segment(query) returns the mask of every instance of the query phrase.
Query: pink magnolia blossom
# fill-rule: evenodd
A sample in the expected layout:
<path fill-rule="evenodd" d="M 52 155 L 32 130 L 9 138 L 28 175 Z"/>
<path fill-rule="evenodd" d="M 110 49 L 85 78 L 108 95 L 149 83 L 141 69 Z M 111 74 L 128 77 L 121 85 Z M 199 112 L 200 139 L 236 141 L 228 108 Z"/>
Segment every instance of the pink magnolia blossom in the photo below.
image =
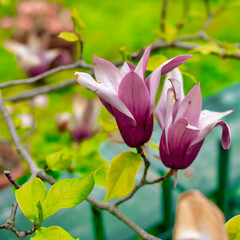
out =
<path fill-rule="evenodd" d="M 98 95 L 101 101 L 106 108 L 115 118 L 122 136 L 126 144 L 131 147 L 137 147 L 142 145 L 150 139 L 153 128 L 153 112 L 155 104 L 155 98 L 161 76 L 185 62 L 192 55 L 182 55 L 167 61 L 160 66 L 145 80 L 145 73 L 151 49 L 150 45 L 145 51 L 137 66 L 127 62 L 125 62 L 120 70 L 111 63 L 94 55 L 94 71 L 97 82 L 89 74 L 76 72 L 75 76 L 78 83 L 87 88 Z"/>
<path fill-rule="evenodd" d="M 73 114 L 67 113 L 67 112 L 60 114 L 56 115 L 56 121 L 57 127 L 59 132 L 69 131 L 73 140 L 78 143 L 79 143 L 86 139 L 90 138 L 94 135 L 99 132 L 101 126 L 96 126 L 97 121 L 100 113 L 101 108 L 101 104 L 99 100 L 95 98 L 96 99 L 88 100 L 80 95 L 75 95 L 73 99 Z"/>
<path fill-rule="evenodd" d="M 160 99 L 156 108 L 155 113 L 158 122 L 163 131 L 160 142 L 160 157 L 164 165 L 173 169 L 185 169 L 193 162 L 200 150 L 206 136 L 217 126 L 222 127 L 222 145 L 224 149 L 228 149 L 231 141 L 230 129 L 226 122 L 219 120 L 223 117 L 233 112 L 234 111 L 216 112 L 206 110 L 202 110 L 202 98 L 200 88 L 200 83 L 194 86 L 186 96 L 184 96 L 182 76 L 179 70 L 177 68 L 168 73 L 165 81 Z"/>

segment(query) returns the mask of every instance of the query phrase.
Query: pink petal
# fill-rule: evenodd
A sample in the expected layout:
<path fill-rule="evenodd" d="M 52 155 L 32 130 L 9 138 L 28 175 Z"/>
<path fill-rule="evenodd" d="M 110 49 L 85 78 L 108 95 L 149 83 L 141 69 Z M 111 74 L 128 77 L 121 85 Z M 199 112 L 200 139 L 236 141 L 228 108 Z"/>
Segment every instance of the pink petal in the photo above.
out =
<path fill-rule="evenodd" d="M 123 78 L 119 86 L 118 95 L 119 97 L 128 108 L 134 117 L 135 121 L 143 121 L 145 117 L 146 119 L 146 113 L 148 117 L 149 116 L 149 112 L 150 102 L 149 93 L 145 83 L 139 76 L 138 74 L 134 72 L 130 72 Z"/>
<path fill-rule="evenodd" d="M 136 65 L 135 73 L 136 73 L 143 79 L 145 78 L 145 74 L 147 65 L 151 50 L 152 46 L 151 44 L 149 47 L 147 47 L 144 53 L 137 66 Z"/>
<path fill-rule="evenodd" d="M 178 104 L 184 97 L 182 76 L 180 72 L 176 67 L 175 69 L 168 73 L 164 83 L 163 89 L 158 103 L 155 110 L 155 115 L 159 124 L 162 129 L 165 127 L 165 123 L 169 121 L 166 117 L 167 116 L 172 118 L 173 106 L 175 104 L 174 108 L 175 108 L 179 105 Z M 169 89 L 172 89 L 172 94 L 168 95 L 167 96 Z M 169 104 L 172 105 L 172 106 L 171 110 L 168 108 Z M 171 115 L 167 112 L 171 111 Z M 172 83 L 168 80 L 171 79 Z M 173 88 L 173 84 L 174 86 L 174 91 Z M 172 121 L 172 119 L 171 118 L 171 123 Z"/>
<path fill-rule="evenodd" d="M 200 132 L 198 138 L 195 139 L 191 145 L 193 145 L 201 141 L 217 126 L 221 126 L 223 130 L 222 139 L 222 144 L 224 149 L 228 149 L 230 145 L 231 137 L 229 128 L 227 124 L 223 121 L 218 122 L 218 120 L 225 116 L 230 114 L 234 112 L 235 111 L 230 110 L 222 113 L 205 110 L 204 109 L 201 113 L 198 126 L 199 126 L 200 130 Z"/>
<path fill-rule="evenodd" d="M 121 75 L 124 76 L 131 71 L 134 71 L 136 67 L 135 66 L 135 65 L 129 62 L 125 62 L 121 68 L 120 71 Z"/>
<path fill-rule="evenodd" d="M 192 57 L 191 55 L 181 55 L 179 56 L 174 58 L 167 61 L 160 66 L 150 75 L 148 77 L 146 80 L 146 83 L 150 93 L 151 105 L 151 111 L 153 111 L 155 104 L 155 98 L 159 85 L 161 76 L 169 72 L 175 68 L 179 66 L 183 63 L 188 59 Z"/>
<path fill-rule="evenodd" d="M 200 133 L 198 137 L 192 142 L 191 146 L 200 142 L 201 140 L 202 142 L 205 138 L 215 127 L 220 126 L 222 127 L 222 145 L 224 149 L 229 149 L 231 141 L 231 136 L 230 129 L 227 123 L 223 121 L 218 121 L 220 122 L 213 123 L 207 126 L 207 127 L 200 131 Z"/>
<path fill-rule="evenodd" d="M 194 86 L 180 104 L 178 110 L 177 115 L 176 113 L 175 121 L 179 119 L 180 118 L 185 118 L 189 121 L 190 125 L 197 126 L 198 126 L 199 119 L 202 107 L 202 98 L 200 89 L 200 85 L 198 82 L 198 84 Z"/>
<path fill-rule="evenodd" d="M 123 102 L 118 96 L 114 89 L 110 88 L 103 83 L 96 82 L 92 77 L 92 76 L 86 73 L 84 73 L 76 72 L 75 74 L 77 82 L 86 88 L 95 93 L 101 98 L 124 114 L 133 119 L 134 119 L 133 115 L 131 113 L 124 103 Z"/>
<path fill-rule="evenodd" d="M 97 81 L 99 82 L 103 82 L 108 88 L 112 88 L 116 91 L 118 91 L 118 87 L 120 83 L 122 76 L 118 68 L 111 63 L 103 59 L 99 58 L 95 55 L 94 58 L 94 73 Z"/>
<path fill-rule="evenodd" d="M 170 168 L 177 169 L 182 169 L 186 168 L 186 166 L 183 161 L 184 159 L 185 154 L 189 146 L 194 139 L 198 136 L 199 130 L 190 128 L 188 126 L 189 124 L 187 120 L 183 118 L 179 118 L 177 122 L 170 126 L 168 132 L 167 131 L 168 139 L 166 143 L 166 139 L 165 134 L 162 134 L 162 135 L 160 143 L 160 157 L 164 164 L 166 166 Z M 167 150 L 166 145 L 167 143 L 169 151 Z"/>

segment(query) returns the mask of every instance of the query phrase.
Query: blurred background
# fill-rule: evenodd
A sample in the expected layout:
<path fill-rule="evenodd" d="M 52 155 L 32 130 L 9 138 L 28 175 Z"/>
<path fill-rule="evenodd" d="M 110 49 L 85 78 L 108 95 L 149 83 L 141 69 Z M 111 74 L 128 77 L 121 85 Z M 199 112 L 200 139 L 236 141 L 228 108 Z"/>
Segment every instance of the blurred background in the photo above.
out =
<path fill-rule="evenodd" d="M 197 49 L 189 50 L 172 47 L 163 48 L 153 53 L 148 68 L 147 75 L 162 62 L 181 54 L 191 54 L 195 56 L 179 67 L 183 74 L 185 94 L 191 89 L 196 82 L 200 82 L 204 100 L 202 108 L 215 111 L 223 111 L 234 109 L 235 113 L 225 118 L 232 131 L 232 144 L 229 151 L 223 151 L 220 146 L 221 131 L 217 128 L 208 136 L 196 161 L 186 170 L 180 173 L 178 187 L 173 189 L 172 179 L 161 185 L 143 187 L 134 197 L 119 208 L 143 228 L 165 239 L 170 238 L 178 195 L 186 190 L 195 189 L 199 190 L 220 206 L 227 219 L 239 213 L 240 206 L 239 175 L 238 171 L 240 164 L 238 150 L 239 135 L 240 67 L 240 26 L 239 21 L 240 1 L 234 0 L 194 0 L 167 0 L 166 17 L 164 21 L 165 32 L 163 32 L 162 11 L 165 0 L 128 0 L 116 1 L 106 0 L 56 1 L 30 0 L 26 1 L 0 0 L 0 83 L 35 76 L 55 67 L 74 63 L 79 57 L 80 47 L 77 42 L 70 42 L 58 37 L 61 32 L 74 32 L 74 26 L 71 20 L 71 13 L 74 8 L 82 22 L 83 60 L 92 65 L 94 54 L 110 61 L 125 60 L 131 54 L 159 40 L 170 43 L 178 37 L 196 34 L 203 29 L 209 14 L 215 13 L 205 31 L 210 40 L 198 39 L 189 39 L 185 42 L 202 45 Z M 23 101 L 7 101 L 6 105 L 14 120 L 18 133 L 33 158 L 41 168 L 57 179 L 83 175 L 101 166 L 108 166 L 109 161 L 118 154 L 129 149 L 121 141 L 115 122 L 108 112 L 96 102 L 95 95 L 77 84 Z M 62 210 L 44 222 L 44 226 L 57 225 L 62 227 L 74 237 L 85 239 L 133 239 L 138 238 L 133 231 L 109 214 L 92 209 L 86 202 L 70 210 Z M 14 178 L 19 179 L 19 184 L 23 183 L 29 178 L 27 166 L 23 165 L 11 144 L 11 138 L 1 116 L 0 119 L 0 165 L 1 173 L 6 169 L 11 169 Z M 3 98 L 10 99 L 16 95 L 45 86 L 52 85 L 72 79 L 76 70 L 81 71 L 81 69 L 70 69 L 50 75 L 33 84 L 23 84 L 2 89 Z M 9 216 L 14 199 L 14 195 L 3 174 L 0 174 L 0 223 L 5 221 Z M 151 156 L 150 178 L 155 178 L 168 170 L 153 156 L 159 153 L 153 146 L 158 145 L 161 131 L 155 123 L 155 130 L 149 148 Z M 71 160 L 67 169 L 51 169 L 47 163 L 47 156 L 60 151 Z M 105 173 L 97 175 L 97 186 L 92 195 L 103 201 L 105 194 L 104 185 Z M 20 229 L 28 229 L 31 225 L 18 210 L 16 223 Z M 17 239 L 14 234 L 5 230 L 0 230 L 0 240 Z M 79 116 L 78 111 L 83 111 L 85 117 Z M 223 58 L 222 49 L 229 56 Z M 141 171 L 136 179 L 140 180 Z"/>

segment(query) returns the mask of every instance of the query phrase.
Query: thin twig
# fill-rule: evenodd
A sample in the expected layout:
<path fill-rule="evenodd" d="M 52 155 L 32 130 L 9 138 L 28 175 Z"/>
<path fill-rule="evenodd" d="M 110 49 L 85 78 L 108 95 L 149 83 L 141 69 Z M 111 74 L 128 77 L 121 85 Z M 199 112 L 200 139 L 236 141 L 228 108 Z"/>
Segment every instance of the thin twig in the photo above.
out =
<path fill-rule="evenodd" d="M 161 16 L 161 31 L 164 33 L 166 29 L 165 30 L 166 20 L 167 6 L 167 2 L 168 2 L 167 0 L 163 0 L 163 4 Z"/>
<path fill-rule="evenodd" d="M 72 85 L 76 83 L 76 81 L 75 79 L 71 79 L 69 80 L 63 81 L 59 83 L 50 85 L 48 85 L 41 87 L 35 88 L 31 90 L 21 92 L 21 93 L 9 98 L 5 99 L 4 100 L 4 101 L 15 102 L 19 101 L 24 100 L 30 99 L 36 96 L 47 93 L 59 90 Z"/>
<path fill-rule="evenodd" d="M 137 151 L 141 156 L 144 162 L 144 172 L 142 177 L 140 181 L 134 188 L 131 193 L 129 193 L 126 197 L 122 198 L 114 203 L 114 206 L 117 207 L 121 204 L 128 200 L 132 198 L 133 196 L 138 190 L 139 189 L 145 185 L 154 184 L 156 183 L 160 183 L 166 179 L 172 176 L 172 172 L 171 170 L 165 175 L 159 178 L 152 181 L 148 181 L 146 178 L 147 178 L 147 173 L 150 165 L 150 161 L 149 160 L 144 153 L 143 149 L 141 147 L 137 147 Z"/>
<path fill-rule="evenodd" d="M 15 186 L 16 189 L 19 189 L 20 187 L 14 179 L 12 178 L 11 173 L 9 170 L 5 170 L 4 173 L 5 175 L 8 179 L 10 183 L 14 186 Z"/>
<path fill-rule="evenodd" d="M 14 80 L 10 81 L 0 84 L 0 88 L 5 88 L 10 86 L 24 84 L 35 83 L 43 78 L 58 72 L 65 70 L 77 68 L 79 67 L 87 69 L 93 69 L 93 66 L 89 64 L 87 64 L 83 61 L 81 59 L 76 62 L 72 64 L 67 65 L 63 65 L 49 70 L 43 73 L 33 77 L 25 79 L 18 80 Z"/>

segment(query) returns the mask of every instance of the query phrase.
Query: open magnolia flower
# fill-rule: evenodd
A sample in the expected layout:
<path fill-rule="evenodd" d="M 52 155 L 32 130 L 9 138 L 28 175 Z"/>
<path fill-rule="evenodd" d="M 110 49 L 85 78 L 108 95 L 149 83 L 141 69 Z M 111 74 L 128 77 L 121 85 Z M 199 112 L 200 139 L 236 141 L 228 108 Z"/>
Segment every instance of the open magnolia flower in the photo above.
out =
<path fill-rule="evenodd" d="M 205 110 L 202 111 L 202 98 L 200 88 L 200 84 L 195 85 L 186 96 L 184 96 L 182 76 L 178 69 L 173 69 L 167 76 L 165 81 L 160 99 L 155 111 L 156 117 L 159 124 L 163 131 L 160 142 L 160 157 L 165 166 L 174 169 L 185 169 L 193 162 L 200 150 L 206 136 L 217 126 L 222 126 L 222 145 L 224 149 L 228 149 L 231 141 L 230 130 L 227 124 L 223 121 L 218 120 L 234 111 L 230 111 L 222 112 L 222 113 Z"/>
<path fill-rule="evenodd" d="M 160 66 L 145 80 L 145 73 L 151 49 L 150 45 L 145 51 L 137 66 L 127 62 L 126 61 L 120 70 L 111 63 L 94 55 L 94 71 L 97 82 L 89 74 L 76 72 L 75 74 L 77 82 L 98 95 L 101 101 L 106 108 L 115 118 L 122 136 L 126 144 L 131 147 L 139 147 L 149 140 L 151 136 L 153 128 L 153 112 L 155 104 L 155 98 L 161 76 L 165 74 L 183 63 L 189 58 L 193 56 L 189 55 L 182 55 L 167 61 Z"/>
<path fill-rule="evenodd" d="M 219 208 L 212 202 L 198 191 L 190 191 L 181 195 L 179 199 L 178 204 L 173 233 L 173 240 L 228 240 L 227 233 L 224 227 L 225 219 L 223 214 Z"/>

